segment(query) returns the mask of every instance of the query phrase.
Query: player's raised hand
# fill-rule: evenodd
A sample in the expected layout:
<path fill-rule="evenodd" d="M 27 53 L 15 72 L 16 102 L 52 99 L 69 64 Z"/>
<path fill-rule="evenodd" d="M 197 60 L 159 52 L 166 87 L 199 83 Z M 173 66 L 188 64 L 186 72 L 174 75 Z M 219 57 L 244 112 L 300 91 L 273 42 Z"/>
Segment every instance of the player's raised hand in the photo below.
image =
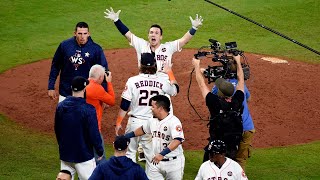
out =
<path fill-rule="evenodd" d="M 105 13 L 104 11 L 105 15 L 104 17 L 111 20 L 115 22 L 118 21 L 120 12 L 122 11 L 120 10 L 119 10 L 115 13 L 112 7 L 111 6 L 109 11 L 109 9 L 106 9 Z"/>
<path fill-rule="evenodd" d="M 196 30 L 202 25 L 203 19 L 201 15 L 199 18 L 198 14 L 196 14 L 196 18 L 194 20 L 191 16 L 189 17 L 192 24 L 192 27 Z"/>

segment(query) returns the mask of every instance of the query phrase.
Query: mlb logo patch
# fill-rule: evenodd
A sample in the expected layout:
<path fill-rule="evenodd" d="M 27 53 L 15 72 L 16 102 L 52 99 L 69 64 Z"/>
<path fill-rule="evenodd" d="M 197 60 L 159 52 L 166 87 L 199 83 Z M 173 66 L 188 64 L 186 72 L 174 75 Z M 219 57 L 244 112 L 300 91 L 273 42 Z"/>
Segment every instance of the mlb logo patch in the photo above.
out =
<path fill-rule="evenodd" d="M 232 176 L 233 173 L 230 171 L 226 174 L 229 176 Z"/>
<path fill-rule="evenodd" d="M 166 48 L 162 48 L 161 52 L 162 50 L 162 52 L 166 52 Z"/>

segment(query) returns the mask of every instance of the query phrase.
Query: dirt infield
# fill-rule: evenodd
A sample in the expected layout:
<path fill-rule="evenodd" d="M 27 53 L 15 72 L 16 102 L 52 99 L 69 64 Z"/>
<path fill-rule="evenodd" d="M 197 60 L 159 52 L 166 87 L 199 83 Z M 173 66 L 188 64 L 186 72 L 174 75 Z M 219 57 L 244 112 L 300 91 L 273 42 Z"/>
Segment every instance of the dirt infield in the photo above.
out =
<path fill-rule="evenodd" d="M 257 132 L 254 141 L 254 147 L 261 147 L 282 146 L 292 144 L 304 143 L 320 139 L 320 125 L 319 121 L 320 113 L 320 98 L 319 94 L 320 84 L 319 77 L 320 65 L 309 64 L 287 60 L 289 63 L 272 63 L 268 61 L 260 60 L 264 56 L 251 54 L 246 54 L 251 68 L 251 78 L 246 82 L 252 96 L 252 100 L 249 104 L 250 110 L 253 117 Z M 47 94 L 47 85 L 48 75 L 50 70 L 51 60 L 43 60 L 36 63 L 25 65 L 12 69 L 0 74 L 0 111 L 13 120 L 26 127 L 32 128 L 38 131 L 53 133 L 54 112 L 57 102 L 50 100 Z M 207 122 L 200 120 L 189 104 L 187 97 L 187 93 L 190 77 L 190 73 L 192 69 L 191 60 L 196 50 L 191 50 L 185 49 L 180 53 L 176 53 L 173 58 L 174 64 L 173 69 L 181 89 L 180 93 L 176 97 L 172 98 L 175 115 L 182 121 L 186 138 L 184 145 L 184 149 L 200 149 L 207 143 L 208 131 L 206 127 Z M 131 49 L 121 49 L 105 51 L 109 66 L 113 74 L 113 80 L 116 96 L 116 105 L 106 110 L 102 124 L 102 130 L 106 141 L 110 143 L 114 136 L 114 122 L 116 118 L 121 98 L 121 94 L 127 79 L 131 76 L 136 75 L 138 71 L 135 51 L 132 47 Z M 208 112 L 193 75 L 192 83 L 190 91 L 191 94 L 190 99 L 192 104 L 203 118 L 208 118 Z M 203 68 L 212 62 L 207 60 L 202 62 Z"/>

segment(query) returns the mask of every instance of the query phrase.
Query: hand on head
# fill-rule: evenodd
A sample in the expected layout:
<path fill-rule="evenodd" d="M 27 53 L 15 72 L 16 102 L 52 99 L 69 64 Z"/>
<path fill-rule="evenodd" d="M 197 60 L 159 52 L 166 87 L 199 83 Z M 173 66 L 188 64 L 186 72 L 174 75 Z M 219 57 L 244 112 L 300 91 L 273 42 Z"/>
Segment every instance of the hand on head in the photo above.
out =
<path fill-rule="evenodd" d="M 199 18 L 198 14 L 196 14 L 196 18 L 194 20 L 191 16 L 189 17 L 192 24 L 192 27 L 196 30 L 202 25 L 203 19 L 201 15 Z"/>
<path fill-rule="evenodd" d="M 115 22 L 118 21 L 120 12 L 122 11 L 120 10 L 119 10 L 115 13 L 112 7 L 111 6 L 109 11 L 109 9 L 106 9 L 105 13 L 104 11 L 105 15 L 104 17 L 111 20 Z"/>

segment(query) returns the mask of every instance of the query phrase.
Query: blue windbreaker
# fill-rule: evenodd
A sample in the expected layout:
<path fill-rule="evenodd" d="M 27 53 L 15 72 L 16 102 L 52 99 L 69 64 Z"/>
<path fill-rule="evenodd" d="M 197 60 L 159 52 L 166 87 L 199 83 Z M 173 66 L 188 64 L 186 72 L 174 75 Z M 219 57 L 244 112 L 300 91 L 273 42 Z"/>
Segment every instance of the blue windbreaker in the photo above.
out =
<path fill-rule="evenodd" d="M 87 79 L 89 75 L 89 71 L 92 66 L 96 64 L 99 64 L 103 66 L 108 69 L 107 61 L 102 49 L 98 44 L 94 43 L 90 36 L 88 39 L 88 41 L 84 46 L 79 46 L 74 36 L 71 38 L 66 40 L 61 43 L 57 49 L 53 58 L 52 61 L 51 69 L 49 77 L 48 86 L 48 90 L 53 90 L 54 88 L 57 77 L 60 74 L 59 94 L 65 97 L 72 95 L 71 84 L 73 78 L 77 76 L 81 76 Z"/>
<path fill-rule="evenodd" d="M 96 111 L 93 105 L 87 104 L 85 99 L 78 97 L 68 96 L 65 100 L 59 103 L 56 109 L 55 118 L 55 123 L 54 127 L 59 148 L 60 159 L 64 161 L 69 162 L 78 163 L 88 161 L 94 157 L 93 149 L 95 148 L 99 157 L 103 155 L 103 151 L 102 142 L 98 128 Z"/>

